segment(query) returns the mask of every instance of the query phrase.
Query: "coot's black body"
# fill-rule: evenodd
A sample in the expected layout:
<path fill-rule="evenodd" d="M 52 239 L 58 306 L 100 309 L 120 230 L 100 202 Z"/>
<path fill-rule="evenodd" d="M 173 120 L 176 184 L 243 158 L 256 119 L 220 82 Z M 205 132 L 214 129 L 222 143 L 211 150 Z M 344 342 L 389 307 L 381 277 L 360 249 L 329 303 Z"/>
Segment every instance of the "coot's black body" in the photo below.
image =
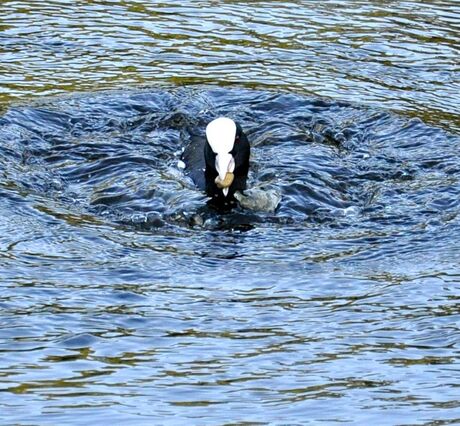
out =
<path fill-rule="evenodd" d="M 211 146 L 208 133 L 206 137 L 193 136 L 189 144 L 182 155 L 182 159 L 186 166 L 186 173 L 191 177 L 195 184 L 211 198 L 209 204 L 218 209 L 227 210 L 232 208 L 237 205 L 237 201 L 234 196 L 234 192 L 246 189 L 247 179 L 249 168 L 250 147 L 248 139 L 241 127 L 238 123 L 234 123 L 235 127 L 233 141 L 231 148 L 228 152 L 231 156 L 234 163 L 234 170 L 228 170 L 233 172 L 234 178 L 232 183 L 228 188 L 227 194 L 225 194 L 223 189 L 216 184 L 216 179 L 219 175 L 217 168 L 217 163 L 216 158 L 218 154 L 214 150 L 220 149 L 218 141 L 213 140 Z M 226 154 L 229 144 L 228 143 L 220 154 Z"/>

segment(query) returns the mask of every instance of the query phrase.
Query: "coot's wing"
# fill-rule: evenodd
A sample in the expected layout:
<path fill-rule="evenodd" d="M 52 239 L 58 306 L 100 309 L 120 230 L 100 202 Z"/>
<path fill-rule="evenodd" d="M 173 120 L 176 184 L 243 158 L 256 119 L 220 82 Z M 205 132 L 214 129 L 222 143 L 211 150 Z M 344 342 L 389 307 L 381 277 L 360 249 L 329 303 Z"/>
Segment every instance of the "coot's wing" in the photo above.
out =
<path fill-rule="evenodd" d="M 185 172 L 193 181 L 200 190 L 205 191 L 206 189 L 205 172 L 204 174 L 205 166 L 205 159 L 204 154 L 205 138 L 193 135 L 191 138 L 190 142 L 185 149 L 182 155 L 182 161 L 186 164 Z"/>

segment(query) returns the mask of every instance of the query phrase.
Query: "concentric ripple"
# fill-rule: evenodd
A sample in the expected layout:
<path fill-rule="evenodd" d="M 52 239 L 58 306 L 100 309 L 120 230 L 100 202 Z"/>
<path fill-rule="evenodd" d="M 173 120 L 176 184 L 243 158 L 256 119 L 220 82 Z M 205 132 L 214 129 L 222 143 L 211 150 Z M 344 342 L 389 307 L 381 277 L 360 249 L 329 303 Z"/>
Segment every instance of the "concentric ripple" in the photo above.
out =
<path fill-rule="evenodd" d="M 70 211 L 92 215 L 106 221 L 160 226 L 164 223 L 190 225 L 192 216 L 201 213 L 206 199 L 183 174 L 177 165 L 182 150 L 193 136 L 203 137 L 206 123 L 217 116 L 226 115 L 239 121 L 249 136 L 253 149 L 250 186 L 263 189 L 274 188 L 281 193 L 282 201 L 275 214 L 244 216 L 244 211 L 214 219 L 238 225 L 238 220 L 283 223 L 326 222 L 334 226 L 354 226 L 358 218 L 360 228 L 409 234 L 431 222 L 455 217 L 458 207 L 458 164 L 455 158 L 459 148 L 459 139 L 441 130 L 427 126 L 417 119 L 409 120 L 371 109 L 290 94 L 232 89 L 197 89 L 153 90 L 124 92 L 57 100 L 35 106 L 11 109 L 2 119 L 0 136 L 4 147 L 6 177 L 19 189 L 41 194 L 61 204 Z"/>
<path fill-rule="evenodd" d="M 231 419 L 253 423 L 289 418 L 302 424 L 305 412 L 316 412 L 315 418 L 331 423 L 387 416 L 389 425 L 406 417 L 455 421 L 458 408 L 456 367 L 459 361 L 456 286 L 458 273 L 460 138 L 419 121 L 345 103 L 278 92 L 214 88 L 178 88 L 115 92 L 49 100 L 30 106 L 10 108 L 0 120 L 2 278 L 0 372 L 3 378 L 1 404 L 9 422 L 66 422 L 77 417 L 138 423 L 161 422 L 169 416 L 205 424 Z M 239 209 L 223 216 L 205 210 L 206 199 L 176 165 L 182 149 L 192 136 L 203 135 L 206 122 L 219 114 L 239 119 L 253 145 L 250 182 L 252 187 L 277 189 L 283 197 L 274 214 Z"/>
<path fill-rule="evenodd" d="M 0 424 L 210 424 L 459 424 L 459 320 L 460 244 L 459 202 L 460 8 L 457 0 L 407 1 L 206 1 L 94 0 L 82 2 L 17 0 L 0 3 Z M 281 201 L 275 213 L 241 209 L 220 216 L 205 208 L 206 198 L 176 166 L 182 149 L 193 136 L 202 136 L 207 122 L 220 114 L 240 120 L 252 143 L 250 188 L 281 193 Z"/>

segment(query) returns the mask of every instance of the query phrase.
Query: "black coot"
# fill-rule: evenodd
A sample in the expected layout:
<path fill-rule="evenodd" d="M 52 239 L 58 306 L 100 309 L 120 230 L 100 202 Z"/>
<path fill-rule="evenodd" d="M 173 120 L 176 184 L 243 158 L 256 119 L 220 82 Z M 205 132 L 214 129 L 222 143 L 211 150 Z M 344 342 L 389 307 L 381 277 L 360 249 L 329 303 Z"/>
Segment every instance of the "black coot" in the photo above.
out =
<path fill-rule="evenodd" d="M 227 210 L 237 205 L 237 201 L 234 196 L 234 192 L 245 190 L 249 168 L 250 146 L 248 140 L 240 125 L 229 118 L 221 117 L 210 122 L 206 128 L 206 138 L 198 137 L 193 137 L 183 154 L 182 159 L 185 164 L 186 172 L 200 189 L 206 192 L 210 199 L 209 204 L 218 209 Z"/>

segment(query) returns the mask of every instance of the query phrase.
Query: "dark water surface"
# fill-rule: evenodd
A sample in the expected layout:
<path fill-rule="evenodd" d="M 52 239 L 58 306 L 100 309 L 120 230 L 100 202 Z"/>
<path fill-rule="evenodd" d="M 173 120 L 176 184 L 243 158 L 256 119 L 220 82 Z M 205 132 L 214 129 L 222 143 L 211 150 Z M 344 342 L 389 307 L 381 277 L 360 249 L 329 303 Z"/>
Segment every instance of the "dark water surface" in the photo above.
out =
<path fill-rule="evenodd" d="M 87 424 L 307 424 L 456 424 L 460 422 L 460 118 L 460 4 L 456 1 L 218 2 L 119 1 L 1 2 L 0 35 L 0 317 L 0 423 L 24 425 Z M 190 136 L 203 133 L 207 122 L 222 114 L 240 121 L 252 144 L 250 187 L 280 192 L 282 199 L 275 213 L 240 209 L 222 216 L 205 209 L 206 199 L 176 165 Z"/>

